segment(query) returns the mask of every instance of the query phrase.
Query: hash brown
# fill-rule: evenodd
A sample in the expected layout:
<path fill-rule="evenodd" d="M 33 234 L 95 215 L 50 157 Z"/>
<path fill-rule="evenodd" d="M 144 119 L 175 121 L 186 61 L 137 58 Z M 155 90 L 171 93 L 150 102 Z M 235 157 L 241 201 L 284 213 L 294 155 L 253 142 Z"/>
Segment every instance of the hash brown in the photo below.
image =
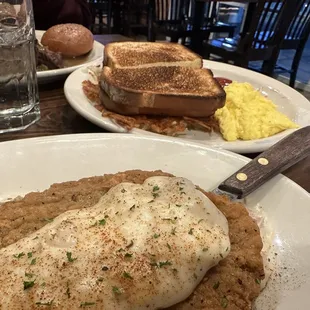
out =
<path fill-rule="evenodd" d="M 126 116 L 109 111 L 101 104 L 99 96 L 100 90 L 100 86 L 91 82 L 90 80 L 85 80 L 82 84 L 83 91 L 88 100 L 95 104 L 95 108 L 101 112 L 103 117 L 109 118 L 116 123 L 125 128 L 128 132 L 134 128 L 137 128 L 156 133 L 170 136 L 174 136 L 182 134 L 188 129 L 194 129 L 209 132 L 216 131 L 214 132 L 219 132 L 219 127 L 218 123 L 213 116 L 205 118 L 174 117 L 166 117 L 156 116 L 140 115 Z"/>

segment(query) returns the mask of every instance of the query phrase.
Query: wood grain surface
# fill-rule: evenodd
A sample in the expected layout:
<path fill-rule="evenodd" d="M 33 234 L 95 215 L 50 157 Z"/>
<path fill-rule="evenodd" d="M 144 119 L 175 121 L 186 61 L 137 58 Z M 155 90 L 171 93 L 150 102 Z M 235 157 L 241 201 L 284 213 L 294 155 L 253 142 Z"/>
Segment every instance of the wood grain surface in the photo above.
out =
<path fill-rule="evenodd" d="M 83 133 L 106 132 L 105 130 L 94 125 L 75 112 L 68 103 L 65 98 L 63 90 L 64 80 L 53 83 L 39 86 L 40 96 L 40 101 L 41 117 L 40 121 L 23 131 L 13 133 L 9 133 L 0 135 L 0 142 L 5 141 L 34 137 L 78 133 Z M 284 172 L 285 175 L 305 189 L 306 191 L 310 192 L 310 156 L 296 164 Z M 101 35 L 96 37 L 96 39 L 104 44 L 114 41 L 120 41 L 131 40 L 131 39 L 118 35 Z M 254 158 L 259 154 L 246 154 L 247 157 Z"/>
<path fill-rule="evenodd" d="M 302 160 L 310 156 L 310 126 L 307 126 L 300 129 L 287 136 L 283 139 L 255 158 L 222 183 L 220 184 L 219 189 L 235 195 L 240 199 L 245 197 L 265 183 L 270 179 Z"/>

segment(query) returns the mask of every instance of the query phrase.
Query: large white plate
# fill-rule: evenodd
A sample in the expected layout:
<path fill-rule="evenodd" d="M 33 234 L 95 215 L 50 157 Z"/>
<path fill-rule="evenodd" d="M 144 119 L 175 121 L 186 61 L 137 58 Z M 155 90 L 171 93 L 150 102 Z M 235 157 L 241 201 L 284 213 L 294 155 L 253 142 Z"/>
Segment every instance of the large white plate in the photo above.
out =
<path fill-rule="evenodd" d="M 284 84 L 276 80 L 261 74 L 242 68 L 226 64 L 210 61 L 204 61 L 204 67 L 210 68 L 216 77 L 224 77 L 241 82 L 250 82 L 254 87 L 259 89 L 272 100 L 278 107 L 278 109 L 302 127 L 310 124 L 310 102 L 298 92 Z M 113 132 L 124 133 L 126 130 L 112 121 L 108 118 L 103 118 L 98 110 L 94 108 L 84 95 L 81 82 L 89 77 L 86 69 L 82 68 L 74 72 L 67 78 L 64 88 L 66 98 L 72 107 L 80 114 L 93 123 L 109 131 Z M 225 149 L 240 153 L 248 153 L 264 151 L 265 150 L 288 134 L 293 130 L 287 130 L 283 132 L 268 138 L 250 141 L 242 141 L 228 142 L 224 140 L 220 134 L 212 134 L 195 131 L 189 131 L 186 135 L 182 135 L 182 139 L 185 139 L 202 143 L 209 146 Z M 157 136 L 159 135 L 138 129 L 133 129 L 130 133 Z"/>
<path fill-rule="evenodd" d="M 139 169 L 150 170 L 161 169 L 179 176 L 186 177 L 198 185 L 207 190 L 211 189 L 246 163 L 248 159 L 227 151 L 213 149 L 186 141 L 134 135 L 106 134 L 90 134 L 80 135 L 76 134 L 23 140 L 0 143 L 0 167 L 1 175 L 6 177 L 0 178 L 0 196 L 2 200 L 32 191 L 43 190 L 53 183 L 78 179 L 84 177 L 113 173 L 129 169 Z M 259 202 L 274 233 L 273 244 L 274 250 L 277 254 L 275 258 L 276 265 L 273 275 L 266 288 L 256 302 L 256 308 L 260 310 L 274 309 L 289 310 L 301 310 L 310 309 L 310 300 L 308 296 L 310 289 L 310 194 L 285 177 L 279 175 L 247 198 L 246 203 L 249 209 L 255 208 Z"/>
<path fill-rule="evenodd" d="M 86 65 L 90 65 L 95 62 L 99 62 L 103 58 L 103 54 L 104 46 L 100 43 L 96 41 L 94 41 L 94 43 L 92 51 L 85 57 L 85 61 L 84 62 L 77 65 L 72 66 L 64 68 L 37 72 L 37 76 L 39 84 L 40 83 L 45 83 L 54 81 L 65 77 L 71 73 L 75 70 L 81 67 Z M 36 38 L 40 41 L 45 31 L 36 30 Z"/>

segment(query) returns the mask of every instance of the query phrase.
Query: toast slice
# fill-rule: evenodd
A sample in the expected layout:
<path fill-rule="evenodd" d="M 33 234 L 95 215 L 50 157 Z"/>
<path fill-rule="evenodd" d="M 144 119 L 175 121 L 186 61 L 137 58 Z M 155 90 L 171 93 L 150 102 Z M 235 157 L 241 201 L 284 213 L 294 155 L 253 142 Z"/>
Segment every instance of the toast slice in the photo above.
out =
<path fill-rule="evenodd" d="M 158 66 L 182 66 L 194 68 L 202 68 L 202 58 L 185 47 L 179 44 L 167 42 L 117 42 L 115 43 L 111 43 L 105 46 L 104 53 L 104 65 L 113 68 L 126 68 L 130 67 L 132 68 Z"/>
<path fill-rule="evenodd" d="M 141 114 L 175 116 L 202 117 L 207 117 L 214 114 L 217 109 L 223 107 L 225 103 L 226 94 L 218 82 L 214 79 L 211 71 L 207 69 L 200 69 L 185 67 L 167 67 L 119 68 L 112 69 L 107 66 L 103 68 L 100 85 L 102 91 L 101 98 L 103 103 L 107 109 L 120 114 L 127 115 L 136 115 Z"/>

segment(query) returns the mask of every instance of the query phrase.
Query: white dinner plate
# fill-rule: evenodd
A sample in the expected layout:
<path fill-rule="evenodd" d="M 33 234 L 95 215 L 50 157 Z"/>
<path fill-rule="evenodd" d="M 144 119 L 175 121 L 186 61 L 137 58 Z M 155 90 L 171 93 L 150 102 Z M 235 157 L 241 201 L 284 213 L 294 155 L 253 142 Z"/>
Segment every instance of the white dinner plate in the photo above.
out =
<path fill-rule="evenodd" d="M 53 183 L 79 179 L 85 177 L 100 175 L 132 169 L 154 170 L 159 169 L 187 178 L 206 190 L 212 189 L 223 180 L 245 164 L 249 160 L 242 156 L 219 149 L 214 149 L 187 141 L 134 135 L 108 134 L 75 134 L 13 141 L 0 143 L 0 167 L 1 175 L 6 177 L 0 178 L 1 200 L 34 191 L 44 190 Z M 250 210 L 256 209 L 259 204 L 273 232 L 272 240 L 275 266 L 272 276 L 265 289 L 255 303 L 257 310 L 279 309 L 284 310 L 303 310 L 310 309 L 309 293 L 310 289 L 310 194 L 284 176 L 277 176 L 247 198 L 246 205 Z"/>
<path fill-rule="evenodd" d="M 82 56 L 83 58 L 75 60 L 76 64 L 75 65 L 59 69 L 55 69 L 43 71 L 38 71 L 37 73 L 38 83 L 44 83 L 51 82 L 65 77 L 71 73 L 75 70 L 81 67 L 86 65 L 90 65 L 95 62 L 99 62 L 103 58 L 103 54 L 104 46 L 100 43 L 94 40 L 93 48 L 87 56 Z M 36 38 L 40 41 L 45 31 L 36 30 Z"/>
<path fill-rule="evenodd" d="M 273 101 L 277 105 L 279 110 L 285 114 L 292 120 L 302 127 L 310 125 L 310 103 L 306 98 L 296 91 L 288 86 L 276 80 L 261 74 L 245 69 L 227 64 L 204 60 L 204 67 L 211 69 L 216 77 L 225 77 L 235 81 L 251 83 L 254 87 L 259 89 Z M 84 94 L 82 88 L 82 82 L 90 77 L 86 68 L 81 68 L 71 74 L 67 79 L 64 87 L 65 95 L 69 103 L 77 112 L 90 121 L 100 127 L 112 132 L 122 133 L 126 132 L 126 130 L 108 118 L 102 117 L 100 112 L 93 107 Z M 189 131 L 184 135 L 177 139 L 185 139 L 202 143 L 208 146 L 225 149 L 239 153 L 251 153 L 263 151 L 267 149 L 285 136 L 292 132 L 292 130 L 287 130 L 271 137 L 257 140 L 247 141 L 243 141 L 239 140 L 231 142 L 225 141 L 220 134 L 214 133 L 211 134 L 198 131 Z M 158 136 L 160 135 L 139 129 L 134 129 L 130 132 L 134 134 L 154 135 Z"/>

